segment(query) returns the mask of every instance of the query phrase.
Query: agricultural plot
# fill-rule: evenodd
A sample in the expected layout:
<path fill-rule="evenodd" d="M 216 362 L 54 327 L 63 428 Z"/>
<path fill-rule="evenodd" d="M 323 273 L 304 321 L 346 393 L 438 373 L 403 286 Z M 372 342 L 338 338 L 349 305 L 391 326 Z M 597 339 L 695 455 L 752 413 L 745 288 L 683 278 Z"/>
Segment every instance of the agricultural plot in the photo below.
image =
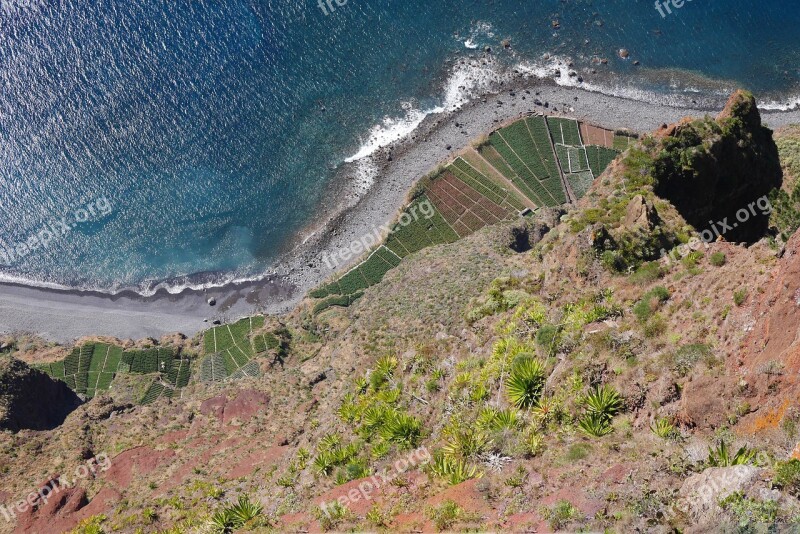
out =
<path fill-rule="evenodd" d="M 556 169 L 549 169 L 547 162 L 547 151 L 553 152 L 549 142 L 540 150 L 537 144 L 530 134 L 524 122 L 519 121 L 512 125 L 498 131 L 489 137 L 489 142 L 526 186 L 548 206 L 556 205 L 565 202 L 565 196 L 560 184 L 553 190 L 552 177 L 558 179 L 559 175 Z"/>
<path fill-rule="evenodd" d="M 579 127 L 582 140 L 584 145 L 595 145 L 609 148 L 613 148 L 614 138 L 614 132 L 606 129 L 584 123 L 580 123 Z"/>
<path fill-rule="evenodd" d="M 529 116 L 490 134 L 487 142 L 474 149 L 467 150 L 424 186 L 424 190 L 404 212 L 403 217 L 408 223 L 395 225 L 384 243 L 376 249 L 363 261 L 335 280 L 310 292 L 311 297 L 319 300 L 312 309 L 316 314 L 333 307 L 347 307 L 363 295 L 365 290 L 381 281 L 388 271 L 397 266 L 407 256 L 429 246 L 456 241 L 488 225 L 512 218 L 527 207 L 557 206 L 567 202 L 566 183 L 579 199 L 586 193 L 593 181 L 617 155 L 617 151 L 609 147 L 620 143 L 611 131 L 567 119 L 538 116 Z M 207 333 L 205 340 L 207 354 L 222 352 L 219 361 L 204 360 L 202 369 L 204 379 L 211 380 L 220 367 L 229 375 L 239 372 L 249 361 L 234 347 L 219 351 L 220 338 L 224 346 L 230 345 L 226 333 L 217 331 L 218 339 Z M 434 208 L 432 217 L 409 217 L 425 202 L 430 202 Z M 266 339 L 254 339 L 258 352 L 267 350 Z"/>
<path fill-rule="evenodd" d="M 591 186 L 594 181 L 594 176 L 590 170 L 579 172 L 566 175 L 571 187 L 577 198 L 582 198 Z"/>
<path fill-rule="evenodd" d="M 517 211 L 522 211 L 527 208 L 529 203 L 525 202 L 527 195 L 523 195 L 516 187 L 516 186 L 503 176 L 475 151 L 468 151 L 455 161 L 453 166 L 458 165 L 459 170 L 466 172 L 465 166 L 471 167 L 470 175 L 479 180 L 484 186 L 504 195 L 505 195 L 504 202 Z M 515 186 L 509 190 L 509 185 Z"/>
<path fill-rule="evenodd" d="M 516 211 L 509 205 L 495 203 L 459 179 L 447 170 L 434 179 L 428 191 L 429 196 L 436 207 L 450 226 L 454 228 L 459 237 L 463 237 L 487 225 L 496 223 L 509 217 Z"/>
<path fill-rule="evenodd" d="M 204 349 L 207 355 L 201 364 L 201 380 L 217 380 L 218 376 L 229 377 L 246 365 L 255 357 L 257 351 L 251 339 L 253 332 L 263 327 L 266 319 L 262 316 L 240 319 L 235 323 L 218 326 L 206 331 L 204 335 Z M 180 376 L 180 370 L 176 376 Z"/>
<path fill-rule="evenodd" d="M 620 152 L 626 151 L 629 146 L 634 144 L 637 140 L 636 136 L 632 134 L 628 134 L 616 133 L 614 135 L 612 148 Z"/>
<path fill-rule="evenodd" d="M 585 147 L 581 146 L 577 147 L 561 145 L 556 145 L 556 151 L 562 168 L 565 174 L 580 172 L 589 170 L 589 166 Z"/>
<path fill-rule="evenodd" d="M 168 386 L 157 381 L 155 381 L 150 386 L 143 397 L 140 401 L 140 404 L 144 405 L 149 404 L 163 397 L 173 397 L 175 393 L 175 390 Z"/>
<path fill-rule="evenodd" d="M 618 152 L 612 149 L 596 146 L 587 146 L 586 151 L 590 169 L 592 172 L 595 178 L 599 176 L 617 156 Z"/>
<path fill-rule="evenodd" d="M 566 203 L 567 199 L 563 188 L 554 150 L 550 140 L 550 136 L 547 128 L 546 119 L 540 116 L 527 117 L 524 121 L 536 146 L 549 177 L 543 184 L 559 205 Z"/>
<path fill-rule="evenodd" d="M 545 192 L 538 188 L 540 193 L 535 192 L 522 178 L 521 179 L 506 162 L 500 154 L 490 145 L 484 145 L 479 148 L 478 152 L 481 157 L 490 164 L 525 195 L 527 198 L 538 206 L 542 207 L 551 205 L 552 201 Z"/>
<path fill-rule="evenodd" d="M 253 360 L 249 362 L 245 365 L 240 368 L 231 375 L 230 379 L 236 380 L 247 377 L 256 377 L 260 376 L 260 368 L 259 363 Z"/>
<path fill-rule="evenodd" d="M 429 246 L 456 241 L 459 237 L 427 196 L 421 195 L 408 206 L 401 217 L 403 224 L 399 222 L 394 225 L 385 243 L 372 252 L 365 261 L 357 265 L 340 278 L 311 292 L 310 297 L 327 299 L 317 305 L 317 312 L 335 306 L 346 307 L 362 295 L 364 290 L 380 282 L 387 272 L 398 265 L 404 257 Z M 432 213 L 427 206 L 432 207 Z"/>
<path fill-rule="evenodd" d="M 88 399 L 110 389 L 117 374 L 132 372 L 143 374 L 162 373 L 168 377 L 174 375 L 175 379 L 169 382 L 179 388 L 189 384 L 190 373 L 189 360 L 177 360 L 177 350 L 170 347 L 162 347 L 150 349 L 125 351 L 121 347 L 104 343 L 90 343 L 73 349 L 63 361 L 46 364 L 38 367 L 52 377 L 61 380 L 77 393 L 84 394 Z"/>
<path fill-rule="evenodd" d="M 546 122 L 552 139 L 554 144 L 558 144 L 574 146 L 583 146 L 577 121 L 572 119 L 568 119 L 551 117 L 547 117 Z"/>
<path fill-rule="evenodd" d="M 225 380 L 228 377 L 223 358 L 221 354 L 211 354 L 203 359 L 200 364 L 200 380 L 204 382 L 217 382 Z"/>

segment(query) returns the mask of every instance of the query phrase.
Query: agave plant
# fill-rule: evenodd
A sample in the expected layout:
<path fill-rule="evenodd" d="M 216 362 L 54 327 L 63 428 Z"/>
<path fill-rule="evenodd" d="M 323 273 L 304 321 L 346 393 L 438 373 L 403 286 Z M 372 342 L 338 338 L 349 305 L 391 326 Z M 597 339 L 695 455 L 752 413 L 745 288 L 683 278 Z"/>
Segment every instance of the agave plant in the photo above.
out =
<path fill-rule="evenodd" d="M 314 469 L 319 475 L 329 476 L 335 466 L 336 461 L 333 453 L 329 451 L 322 451 L 314 458 L 313 465 Z"/>
<path fill-rule="evenodd" d="M 369 386 L 368 380 L 364 377 L 361 376 L 356 378 L 354 382 L 356 387 L 356 390 L 359 395 L 366 393 Z"/>
<path fill-rule="evenodd" d="M 534 405 L 531 410 L 534 416 L 539 419 L 541 423 L 545 425 L 552 421 L 557 420 L 562 416 L 564 409 L 562 402 L 553 396 L 542 396 Z"/>
<path fill-rule="evenodd" d="M 388 410 L 383 404 L 374 404 L 365 409 L 362 418 L 362 425 L 360 430 L 365 439 L 370 437 L 374 433 L 379 432 L 385 423 L 388 415 Z"/>
<path fill-rule="evenodd" d="M 745 465 L 751 463 L 756 455 L 756 451 L 749 449 L 745 446 L 741 447 L 732 457 L 726 443 L 723 439 L 715 449 L 709 448 L 709 456 L 707 460 L 707 464 L 712 467 L 726 467 L 738 465 Z"/>
<path fill-rule="evenodd" d="M 341 437 L 336 433 L 329 433 L 322 437 L 320 441 L 317 446 L 317 451 L 330 451 L 338 447 L 341 443 Z"/>
<path fill-rule="evenodd" d="M 478 428 L 485 429 L 494 428 L 495 420 L 499 412 L 497 409 L 491 406 L 483 406 L 479 412 L 475 423 Z"/>
<path fill-rule="evenodd" d="M 421 422 L 416 418 L 412 416 L 401 412 L 394 411 L 389 413 L 384 424 L 381 429 L 381 435 L 385 440 L 399 444 L 402 447 L 416 447 L 421 437 Z"/>
<path fill-rule="evenodd" d="M 379 359 L 376 363 L 375 368 L 370 377 L 371 382 L 374 389 L 377 390 L 385 383 L 393 378 L 396 369 L 398 365 L 398 361 L 396 357 L 392 355 L 388 355 Z"/>
<path fill-rule="evenodd" d="M 586 414 L 579 420 L 578 425 L 581 430 L 588 435 L 595 437 L 602 437 L 609 434 L 613 431 L 609 418 L 601 414 L 591 412 Z"/>
<path fill-rule="evenodd" d="M 497 412 L 492 422 L 492 428 L 496 430 L 513 430 L 519 428 L 521 421 L 519 417 L 519 412 L 514 408 L 502 410 Z"/>
<path fill-rule="evenodd" d="M 209 532 L 213 534 L 232 534 L 236 528 L 233 517 L 229 510 L 226 509 L 215 512 L 209 522 Z"/>
<path fill-rule="evenodd" d="M 344 422 L 351 423 L 357 418 L 359 410 L 354 401 L 354 396 L 351 394 L 347 394 L 343 400 L 341 405 L 338 411 L 339 416 Z"/>
<path fill-rule="evenodd" d="M 229 508 L 230 511 L 234 519 L 235 528 L 239 528 L 261 516 L 264 508 L 259 504 L 251 502 L 248 496 L 241 495 L 236 504 Z"/>
<path fill-rule="evenodd" d="M 243 495 L 239 497 L 238 502 L 234 504 L 216 512 L 210 519 L 209 530 L 215 534 L 230 534 L 255 520 L 261 516 L 263 512 L 263 507 L 250 501 L 249 497 Z"/>
<path fill-rule="evenodd" d="M 528 408 L 534 405 L 540 397 L 544 387 L 545 381 L 545 374 L 543 365 L 537 360 L 527 358 L 515 364 L 506 382 L 507 394 L 511 403 L 518 408 Z"/>
<path fill-rule="evenodd" d="M 480 478 L 483 474 L 478 472 L 478 468 L 474 465 L 467 464 L 464 460 L 456 459 L 452 458 L 442 452 L 437 451 L 428 465 L 427 469 L 435 475 L 448 481 L 449 484 L 456 485 L 474 478 Z"/>
<path fill-rule="evenodd" d="M 589 392 L 584 400 L 584 404 L 590 414 L 597 414 L 610 419 L 618 413 L 622 405 L 622 399 L 619 393 L 612 387 L 605 385 Z"/>
<path fill-rule="evenodd" d="M 444 453 L 450 457 L 464 460 L 477 455 L 485 451 L 490 444 L 490 438 L 482 431 L 473 427 L 467 428 L 451 428 L 446 431 L 448 437 L 445 445 L 443 448 Z"/>
<path fill-rule="evenodd" d="M 675 426 L 671 423 L 669 419 L 665 418 L 658 418 L 650 427 L 652 432 L 657 436 L 664 439 L 668 439 L 676 436 L 677 432 Z"/>

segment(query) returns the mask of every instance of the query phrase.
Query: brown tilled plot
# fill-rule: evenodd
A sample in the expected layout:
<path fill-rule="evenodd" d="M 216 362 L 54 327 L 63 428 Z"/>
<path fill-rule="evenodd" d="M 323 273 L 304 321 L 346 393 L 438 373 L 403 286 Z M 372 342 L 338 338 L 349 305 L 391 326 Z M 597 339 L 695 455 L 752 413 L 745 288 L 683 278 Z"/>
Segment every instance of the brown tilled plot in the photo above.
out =
<path fill-rule="evenodd" d="M 597 145 L 609 148 L 613 148 L 614 134 L 612 131 L 608 130 L 584 123 L 580 123 L 580 132 L 585 145 Z"/>
<path fill-rule="evenodd" d="M 449 172 L 445 171 L 431 185 L 428 194 L 435 206 L 461 238 L 487 225 L 496 223 L 508 216 L 510 212 L 507 207 L 498 205 L 482 195 Z"/>

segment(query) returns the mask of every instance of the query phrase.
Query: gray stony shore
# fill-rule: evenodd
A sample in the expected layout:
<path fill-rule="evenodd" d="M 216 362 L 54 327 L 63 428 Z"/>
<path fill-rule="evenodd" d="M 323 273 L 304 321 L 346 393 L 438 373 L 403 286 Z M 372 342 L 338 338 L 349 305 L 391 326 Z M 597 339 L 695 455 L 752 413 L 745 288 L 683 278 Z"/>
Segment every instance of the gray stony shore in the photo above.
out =
<path fill-rule="evenodd" d="M 163 290 L 147 298 L 128 291 L 114 295 L 88 292 L 47 289 L 0 283 L 0 333 L 35 333 L 50 341 L 69 343 L 88 335 L 109 336 L 124 339 L 159 338 L 165 334 L 178 332 L 191 336 L 211 326 L 214 321 L 227 321 L 260 312 L 281 314 L 291 311 L 310 290 L 349 264 L 342 263 L 333 268 L 324 259 L 390 223 L 398 214 L 415 182 L 477 138 L 488 133 L 501 124 L 531 112 L 571 117 L 611 129 L 627 129 L 637 132 L 647 132 L 683 117 L 717 113 L 718 109 L 677 108 L 667 104 L 649 103 L 559 86 L 544 80 L 520 79 L 500 93 L 472 101 L 453 113 L 429 116 L 410 137 L 372 155 L 379 170 L 375 183 L 353 206 L 345 206 L 332 190 L 332 205 L 320 207 L 326 218 L 313 222 L 306 236 L 261 280 L 202 290 L 186 290 L 174 296 Z M 800 110 L 788 112 L 761 111 L 764 121 L 773 128 L 800 123 Z M 353 172 L 350 164 L 346 164 L 332 187 L 346 189 Z M 207 303 L 212 297 L 216 302 L 213 307 Z"/>

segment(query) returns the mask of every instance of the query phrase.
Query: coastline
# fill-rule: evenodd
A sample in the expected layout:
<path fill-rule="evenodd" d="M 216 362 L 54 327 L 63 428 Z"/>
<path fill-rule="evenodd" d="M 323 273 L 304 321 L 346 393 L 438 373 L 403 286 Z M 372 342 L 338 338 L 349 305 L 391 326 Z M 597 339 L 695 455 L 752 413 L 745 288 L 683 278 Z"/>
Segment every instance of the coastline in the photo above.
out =
<path fill-rule="evenodd" d="M 640 101 L 559 85 L 552 81 L 520 75 L 499 93 L 472 100 L 456 111 L 427 116 L 411 135 L 377 151 L 370 157 L 377 168 L 377 177 L 368 192 L 351 205 L 347 198 L 354 168 L 359 162 L 345 164 L 328 188 L 337 198 L 322 219 L 310 222 L 305 236 L 297 235 L 294 246 L 263 279 L 204 289 L 188 289 L 173 295 L 163 289 L 148 297 L 127 290 L 113 295 L 95 292 L 41 288 L 0 282 L 0 333 L 32 332 L 50 341 L 69 343 L 82 336 L 97 335 L 124 339 L 159 338 L 165 334 L 177 332 L 190 336 L 211 326 L 214 320 L 227 321 L 258 312 L 282 314 L 294 308 L 310 290 L 339 270 L 343 270 L 360 259 L 356 258 L 332 268 L 321 259 L 392 221 L 403 206 L 409 191 L 418 180 L 454 154 L 503 123 L 530 112 L 564 115 L 612 129 L 628 129 L 642 133 L 689 115 L 700 116 L 722 109 L 697 109 Z M 761 110 L 764 122 L 773 128 L 800 122 L 800 110 L 786 111 Z M 213 307 L 206 302 L 213 297 L 218 303 Z M 549 106 L 535 105 L 537 99 Z"/>

